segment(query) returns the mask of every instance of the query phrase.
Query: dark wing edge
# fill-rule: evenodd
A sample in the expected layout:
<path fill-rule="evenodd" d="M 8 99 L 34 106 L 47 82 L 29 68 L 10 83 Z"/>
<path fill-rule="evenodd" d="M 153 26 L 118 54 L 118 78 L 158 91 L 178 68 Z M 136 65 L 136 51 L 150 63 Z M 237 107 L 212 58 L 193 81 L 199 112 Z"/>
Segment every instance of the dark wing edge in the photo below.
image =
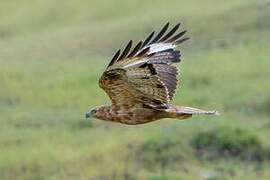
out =
<path fill-rule="evenodd" d="M 169 24 L 169 21 L 161 30 L 151 42 L 150 41 L 154 35 L 155 32 L 154 31 L 147 37 L 143 43 L 143 47 L 148 46 L 155 43 L 171 43 L 175 45 L 178 45 L 183 42 L 191 38 L 188 38 L 190 37 L 179 39 L 179 38 L 183 36 L 183 35 L 188 31 L 184 30 L 176 34 L 175 33 L 179 28 L 181 24 L 181 23 L 176 24 L 166 35 L 164 35 L 168 28 Z"/>
<path fill-rule="evenodd" d="M 132 45 L 132 40 L 129 41 L 121 55 L 120 54 L 121 50 L 119 49 L 115 54 L 109 64 L 107 68 L 111 66 L 118 61 L 124 60 L 125 58 L 129 58 L 133 57 L 139 53 L 140 53 L 151 45 L 154 44 L 162 43 L 165 44 L 172 44 L 175 46 L 179 45 L 180 44 L 189 39 L 191 38 L 188 38 L 190 37 L 178 39 L 181 37 L 187 32 L 186 30 L 182 31 L 179 33 L 175 34 L 175 32 L 179 29 L 180 25 L 180 23 L 176 24 L 166 35 L 164 35 L 167 30 L 169 26 L 169 22 L 168 22 L 154 38 L 153 37 L 155 32 L 153 31 L 145 40 L 144 42 L 140 41 L 130 53 L 128 56 L 128 54 L 131 49 Z M 153 39 L 151 42 L 152 37 Z M 152 53 L 151 50 L 150 53 Z M 145 54 L 140 54 L 143 55 Z"/>
<path fill-rule="evenodd" d="M 177 77 L 179 73 L 177 68 L 176 67 L 171 65 L 171 64 L 176 63 L 180 63 L 181 61 L 180 57 L 181 55 L 179 50 L 174 50 L 174 47 L 176 47 L 180 44 L 189 39 L 191 38 L 187 37 L 185 38 L 181 38 L 187 31 L 185 30 L 178 33 L 176 33 L 180 26 L 180 23 L 176 24 L 166 35 L 165 33 L 168 28 L 169 24 L 169 21 L 162 29 L 154 39 L 150 42 L 154 34 L 154 32 L 151 33 L 146 39 L 143 44 L 143 46 L 147 47 L 151 47 L 155 50 L 150 51 L 155 54 L 149 61 L 148 63 L 151 63 L 155 69 L 159 78 L 164 84 L 168 90 L 169 100 L 172 100 L 175 94 L 178 85 L 178 81 Z M 159 48 L 155 49 L 155 46 L 161 46 L 161 47 L 159 52 Z M 164 44 L 164 46 L 161 45 Z"/>

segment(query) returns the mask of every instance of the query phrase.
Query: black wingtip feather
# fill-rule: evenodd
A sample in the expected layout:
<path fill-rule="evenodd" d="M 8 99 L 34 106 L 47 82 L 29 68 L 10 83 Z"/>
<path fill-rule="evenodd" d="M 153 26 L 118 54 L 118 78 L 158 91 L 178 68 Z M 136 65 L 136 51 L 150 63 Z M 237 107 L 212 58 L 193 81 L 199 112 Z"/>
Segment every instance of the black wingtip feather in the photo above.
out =
<path fill-rule="evenodd" d="M 124 59 L 128 53 L 132 45 L 132 41 L 131 39 L 125 48 L 123 52 L 118 60 L 119 61 Z"/>
<path fill-rule="evenodd" d="M 187 31 L 185 30 L 177 34 L 170 39 L 166 41 L 166 43 L 170 43 L 175 41 L 185 34 Z"/>
<path fill-rule="evenodd" d="M 138 52 L 142 45 L 142 41 L 140 41 L 131 52 L 127 57 L 132 57 Z"/>
<path fill-rule="evenodd" d="M 191 38 L 188 37 L 186 38 L 184 38 L 179 40 L 174 43 L 177 45 L 183 43 L 185 41 L 189 40 Z"/>
<path fill-rule="evenodd" d="M 180 23 L 179 23 L 173 27 L 170 32 L 169 32 L 158 42 L 162 42 L 165 41 L 169 38 L 177 31 L 180 26 Z"/>
<path fill-rule="evenodd" d="M 142 47 L 146 46 L 147 44 L 152 38 L 155 32 L 154 30 L 146 39 L 143 43 Z"/>
<path fill-rule="evenodd" d="M 108 67 L 114 64 L 114 63 L 117 59 L 119 57 L 121 50 L 119 49 L 115 54 L 107 67 Z"/>
<path fill-rule="evenodd" d="M 158 41 L 166 31 L 168 29 L 169 23 L 169 21 L 162 29 L 159 33 L 150 43 L 151 44 L 152 44 Z"/>

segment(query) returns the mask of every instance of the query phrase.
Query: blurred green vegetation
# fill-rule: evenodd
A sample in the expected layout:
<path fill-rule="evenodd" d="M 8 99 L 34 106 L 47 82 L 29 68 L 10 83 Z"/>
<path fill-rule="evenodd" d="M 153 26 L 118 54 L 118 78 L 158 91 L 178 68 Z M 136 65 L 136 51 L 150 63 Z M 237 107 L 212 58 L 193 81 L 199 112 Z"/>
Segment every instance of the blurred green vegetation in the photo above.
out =
<path fill-rule="evenodd" d="M 140 162 L 142 166 L 152 171 L 154 171 L 157 169 L 163 171 L 168 167 L 172 167 L 179 164 L 182 160 L 183 162 L 184 155 L 182 155 L 181 149 L 183 149 L 181 146 L 181 142 L 179 138 L 180 137 L 170 137 L 162 135 L 158 135 L 153 138 L 150 138 L 143 143 L 138 149 L 136 153 L 136 159 Z"/>
<path fill-rule="evenodd" d="M 202 160 L 192 145 L 191 141 L 199 135 L 198 144 L 203 143 L 203 138 L 207 137 L 207 142 L 200 148 L 206 151 L 208 147 L 221 148 L 211 141 L 215 138 L 222 143 L 235 143 L 236 147 L 243 142 L 266 152 L 270 145 L 270 85 L 269 80 L 270 58 L 270 3 L 266 0 L 191 1 L 185 0 L 158 1 L 85 0 L 77 1 L 3 0 L 0 5 L 0 179 L 123 179 L 247 179 L 270 179 L 270 165 L 267 153 L 260 156 L 263 161 L 244 161 L 234 156 L 229 158 L 218 158 L 214 161 Z M 199 116 L 185 121 L 173 120 L 163 120 L 139 126 L 131 126 L 109 123 L 93 119 L 85 120 L 84 115 L 91 107 L 109 102 L 108 96 L 97 86 L 98 79 L 115 51 L 126 44 L 131 39 L 138 41 L 143 39 L 153 30 L 159 30 L 168 20 L 173 24 L 181 22 L 182 28 L 188 30 L 188 35 L 192 39 L 180 46 L 183 62 L 179 65 L 181 72 L 179 88 L 173 103 L 207 109 L 218 109 L 221 113 L 220 117 Z M 235 128 L 244 132 L 243 136 L 236 133 Z M 202 132 L 211 132 L 206 136 L 200 137 Z"/>
<path fill-rule="evenodd" d="M 191 145 L 199 151 L 198 157 L 203 157 L 203 154 L 207 154 L 208 158 L 215 159 L 220 157 L 227 158 L 233 158 L 238 157 L 243 160 L 256 161 L 268 160 L 267 158 L 268 152 L 268 148 L 264 149 L 262 145 L 257 136 L 251 134 L 244 130 L 238 129 L 234 129 L 226 127 L 219 127 L 218 129 L 214 129 L 207 132 L 201 132 L 196 135 L 191 141 Z"/>

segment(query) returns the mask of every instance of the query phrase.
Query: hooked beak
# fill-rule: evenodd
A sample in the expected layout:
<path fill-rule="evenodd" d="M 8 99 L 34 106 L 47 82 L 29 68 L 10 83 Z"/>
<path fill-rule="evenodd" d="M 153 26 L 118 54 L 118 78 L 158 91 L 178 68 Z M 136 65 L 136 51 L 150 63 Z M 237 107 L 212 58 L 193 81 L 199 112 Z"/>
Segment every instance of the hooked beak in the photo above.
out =
<path fill-rule="evenodd" d="M 94 116 L 93 115 L 97 112 L 96 109 L 91 109 L 91 110 L 87 112 L 85 116 L 86 118 L 90 118 Z"/>
<path fill-rule="evenodd" d="M 88 112 L 89 113 L 86 113 L 85 117 L 88 118 L 92 117 L 90 116 L 92 115 Z"/>

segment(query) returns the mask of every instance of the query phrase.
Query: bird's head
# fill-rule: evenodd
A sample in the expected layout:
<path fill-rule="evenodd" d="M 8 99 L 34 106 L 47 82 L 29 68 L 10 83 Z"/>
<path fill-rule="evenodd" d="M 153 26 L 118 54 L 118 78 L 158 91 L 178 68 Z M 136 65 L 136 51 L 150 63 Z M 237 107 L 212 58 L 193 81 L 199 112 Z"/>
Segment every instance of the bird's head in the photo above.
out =
<path fill-rule="evenodd" d="M 94 108 L 93 108 L 86 113 L 86 118 L 91 118 L 104 119 L 108 113 L 108 112 L 110 109 L 108 105 L 100 105 L 102 106 L 98 106 Z"/>
<path fill-rule="evenodd" d="M 86 113 L 86 118 L 96 118 L 98 113 L 98 107 L 94 107 L 96 108 L 93 108 Z"/>

